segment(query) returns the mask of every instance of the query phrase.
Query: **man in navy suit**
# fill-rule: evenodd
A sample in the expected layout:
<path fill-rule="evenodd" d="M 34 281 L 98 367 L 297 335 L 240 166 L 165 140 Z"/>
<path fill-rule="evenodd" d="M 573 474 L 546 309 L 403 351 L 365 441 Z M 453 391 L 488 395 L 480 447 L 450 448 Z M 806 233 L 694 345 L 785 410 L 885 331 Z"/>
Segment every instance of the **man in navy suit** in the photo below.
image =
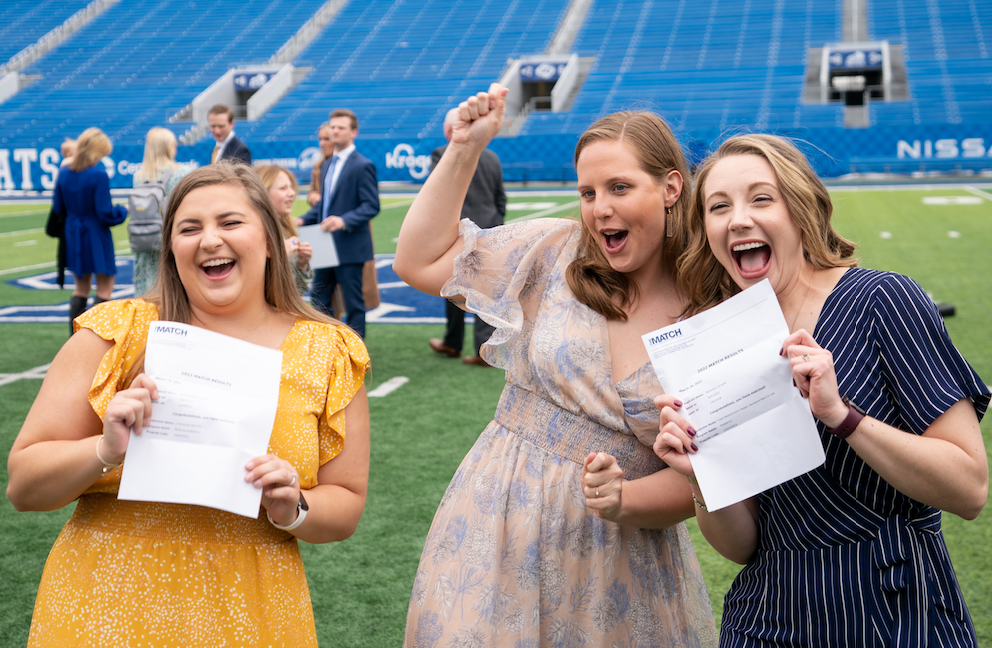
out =
<path fill-rule="evenodd" d="M 303 224 L 320 223 L 321 229 L 333 236 L 340 263 L 336 268 L 316 269 L 311 291 L 313 305 L 327 314 L 333 314 L 332 297 L 336 286 L 340 283 L 346 316 L 343 321 L 364 338 L 366 309 L 362 289 L 362 270 L 365 262 L 374 258 L 369 222 L 379 211 L 379 204 L 376 169 L 372 161 L 358 152 L 353 142 L 358 133 L 358 120 L 354 113 L 345 109 L 337 109 L 331 113 L 329 122 L 321 127 L 321 133 L 329 132 L 334 152 L 321 166 L 321 199 L 302 219 Z"/>
<path fill-rule="evenodd" d="M 208 122 L 209 128 L 216 142 L 211 158 L 212 164 L 225 159 L 231 160 L 231 162 L 251 165 L 252 159 L 248 147 L 234 134 L 234 115 L 232 110 L 224 104 L 216 104 L 208 112 Z"/>

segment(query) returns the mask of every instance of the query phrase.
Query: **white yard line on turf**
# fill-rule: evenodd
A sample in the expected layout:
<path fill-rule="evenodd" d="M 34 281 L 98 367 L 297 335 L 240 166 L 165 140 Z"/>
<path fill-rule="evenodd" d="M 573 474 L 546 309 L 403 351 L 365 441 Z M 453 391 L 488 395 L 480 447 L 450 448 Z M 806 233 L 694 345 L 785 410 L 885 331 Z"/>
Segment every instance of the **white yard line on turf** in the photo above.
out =
<path fill-rule="evenodd" d="M 22 379 L 43 379 L 51 363 L 49 363 L 29 370 L 25 372 L 17 373 L 0 373 L 0 385 L 3 385 L 15 382 Z"/>
<path fill-rule="evenodd" d="M 555 207 L 539 211 L 531 214 L 516 218 L 508 219 L 504 222 L 517 222 L 544 217 L 564 210 L 573 208 L 579 205 L 579 200 L 570 202 L 555 206 Z"/>
<path fill-rule="evenodd" d="M 975 195 L 983 198 L 989 201 L 992 201 L 992 194 L 985 191 L 980 190 L 975 187 L 967 186 L 963 188 L 971 193 Z"/>
<path fill-rule="evenodd" d="M 23 266 L 4 270 L 0 270 L 0 276 L 11 274 L 14 274 L 25 271 L 39 269 L 57 266 L 55 262 L 49 262 L 47 263 L 38 264 L 27 266 Z"/>
<path fill-rule="evenodd" d="M 390 379 L 383 383 L 381 385 L 367 393 L 367 397 L 383 397 L 388 395 L 408 382 L 410 378 L 399 376 Z"/>
<path fill-rule="evenodd" d="M 40 233 L 45 230 L 42 228 L 37 228 L 35 229 L 23 230 L 10 232 L 0 233 L 0 238 L 22 235 Z"/>

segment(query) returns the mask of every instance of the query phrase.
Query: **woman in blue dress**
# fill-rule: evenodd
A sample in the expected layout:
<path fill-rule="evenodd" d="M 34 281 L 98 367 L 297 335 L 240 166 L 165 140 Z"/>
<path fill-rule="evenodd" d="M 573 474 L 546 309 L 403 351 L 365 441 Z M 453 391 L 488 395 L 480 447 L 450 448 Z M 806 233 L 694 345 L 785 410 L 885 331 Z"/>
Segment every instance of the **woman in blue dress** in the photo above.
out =
<path fill-rule="evenodd" d="M 989 465 L 979 425 L 989 403 L 989 389 L 956 350 L 932 301 L 916 283 L 903 275 L 855 267 L 855 246 L 832 229 L 830 197 L 803 155 L 786 140 L 768 135 L 748 135 L 730 139 L 699 169 L 692 205 L 689 246 L 680 263 L 690 304 L 686 312 L 699 312 L 767 277 L 774 289 L 791 330 L 780 352 L 789 360 L 796 386 L 809 401 L 827 456 L 823 466 L 737 505 L 709 513 L 687 457 L 706 450 L 693 444 L 694 431 L 677 410 L 675 394 L 659 398 L 663 425 L 654 449 L 668 465 L 687 476 L 693 489 L 699 526 L 708 541 L 725 557 L 745 565 L 725 598 L 720 646 L 977 646 L 974 627 L 953 570 L 940 528 L 941 510 L 973 520 L 986 504 Z"/>
<path fill-rule="evenodd" d="M 88 128 L 77 139 L 77 150 L 68 167 L 60 170 L 55 186 L 52 209 L 55 213 L 64 215 L 67 258 L 67 266 L 75 277 L 75 287 L 70 302 L 70 335 L 72 331 L 72 321 L 85 310 L 92 283 L 92 274 L 96 274 L 97 289 L 94 304 L 109 300 L 112 294 L 116 270 L 114 247 L 110 227 L 123 223 L 127 216 L 126 207 L 112 205 L 108 176 L 100 160 L 112 152 L 113 148 L 107 136 L 98 128 Z"/>

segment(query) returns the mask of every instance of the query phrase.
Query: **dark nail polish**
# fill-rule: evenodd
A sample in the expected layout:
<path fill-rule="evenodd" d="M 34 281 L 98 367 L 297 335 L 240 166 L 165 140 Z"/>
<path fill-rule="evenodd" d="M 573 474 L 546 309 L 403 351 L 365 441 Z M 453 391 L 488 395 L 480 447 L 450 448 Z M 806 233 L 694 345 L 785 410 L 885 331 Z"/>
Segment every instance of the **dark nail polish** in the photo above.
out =
<path fill-rule="evenodd" d="M 692 437 L 696 436 L 696 432 L 693 428 L 689 427 L 687 430 L 687 434 L 691 437 Z"/>
<path fill-rule="evenodd" d="M 797 385 L 795 381 L 795 379 L 794 380 L 793 378 L 792 383 L 795 388 Z"/>
<path fill-rule="evenodd" d="M 677 400 L 674 401 L 674 406 L 676 407 L 680 407 L 684 404 L 681 401 Z"/>
<path fill-rule="evenodd" d="M 784 356 L 785 355 L 785 351 L 784 347 L 782 347 L 779 354 L 780 356 Z"/>
<path fill-rule="evenodd" d="M 698 451 L 698 448 L 696 444 L 695 443 L 691 443 L 690 446 L 693 451 L 696 452 Z"/>

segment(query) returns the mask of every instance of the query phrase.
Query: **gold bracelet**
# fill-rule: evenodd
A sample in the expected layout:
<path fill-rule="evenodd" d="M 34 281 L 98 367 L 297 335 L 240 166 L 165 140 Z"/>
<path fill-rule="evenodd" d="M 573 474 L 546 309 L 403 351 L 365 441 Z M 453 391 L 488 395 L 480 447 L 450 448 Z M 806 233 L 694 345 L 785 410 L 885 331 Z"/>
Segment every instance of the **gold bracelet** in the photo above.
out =
<path fill-rule="evenodd" d="M 105 475 L 111 471 L 117 468 L 120 464 L 112 464 L 105 461 L 102 457 L 100 453 L 100 444 L 104 438 L 102 435 L 98 440 L 96 447 L 96 455 L 98 459 L 103 465 L 101 472 L 102 475 Z"/>

